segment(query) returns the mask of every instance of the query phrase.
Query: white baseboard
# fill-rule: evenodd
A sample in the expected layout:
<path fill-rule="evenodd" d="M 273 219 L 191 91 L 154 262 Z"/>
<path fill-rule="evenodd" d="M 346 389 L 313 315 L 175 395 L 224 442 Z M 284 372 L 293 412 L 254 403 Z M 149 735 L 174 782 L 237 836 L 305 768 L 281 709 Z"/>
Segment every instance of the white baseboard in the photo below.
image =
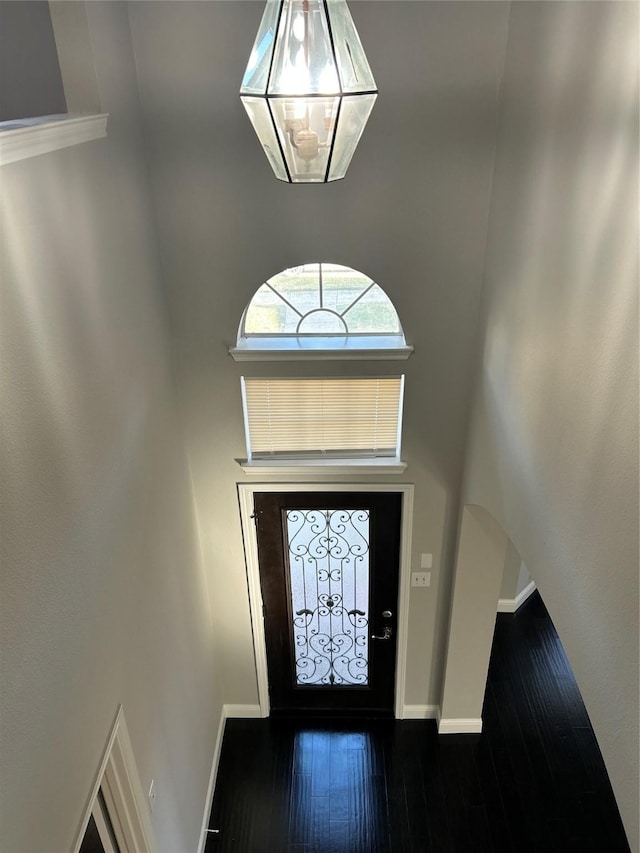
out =
<path fill-rule="evenodd" d="M 259 718 L 263 716 L 259 705 L 243 705 L 223 704 L 216 740 L 203 819 L 200 839 L 198 847 L 198 853 L 204 853 L 207 836 L 208 823 L 211 811 L 220 756 L 225 727 L 227 719 L 236 718 Z"/>
<path fill-rule="evenodd" d="M 531 595 L 536 589 L 535 581 L 531 581 L 516 597 L 515 599 L 499 599 L 498 603 L 497 612 L 502 613 L 514 613 Z"/>
<path fill-rule="evenodd" d="M 440 710 L 438 705 L 404 705 L 402 708 L 402 714 L 401 719 L 438 719 Z"/>
<path fill-rule="evenodd" d="M 200 839 L 198 847 L 198 853 L 204 853 L 205 843 L 206 845 L 208 824 L 211 811 L 219 761 L 227 715 L 225 712 L 227 706 L 223 706 L 220 718 L 216 740 L 206 800 Z"/>
<path fill-rule="evenodd" d="M 260 718 L 263 716 L 261 710 L 260 705 L 246 705 L 224 704 L 224 714 L 227 719 L 234 718 Z"/>
<path fill-rule="evenodd" d="M 438 734 L 472 734 L 481 733 L 482 729 L 482 718 L 448 718 L 440 718 L 438 726 Z"/>

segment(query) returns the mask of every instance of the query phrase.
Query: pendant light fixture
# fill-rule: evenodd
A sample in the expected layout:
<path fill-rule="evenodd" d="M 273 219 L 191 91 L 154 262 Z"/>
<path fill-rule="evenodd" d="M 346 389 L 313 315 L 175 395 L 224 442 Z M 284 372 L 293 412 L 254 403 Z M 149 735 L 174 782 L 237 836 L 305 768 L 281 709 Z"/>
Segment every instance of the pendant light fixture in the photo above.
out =
<path fill-rule="evenodd" d="M 277 178 L 292 183 L 328 182 L 343 178 L 377 97 L 375 82 L 350 13 L 345 0 L 267 0 L 262 19 L 240 90 L 241 99 Z"/>

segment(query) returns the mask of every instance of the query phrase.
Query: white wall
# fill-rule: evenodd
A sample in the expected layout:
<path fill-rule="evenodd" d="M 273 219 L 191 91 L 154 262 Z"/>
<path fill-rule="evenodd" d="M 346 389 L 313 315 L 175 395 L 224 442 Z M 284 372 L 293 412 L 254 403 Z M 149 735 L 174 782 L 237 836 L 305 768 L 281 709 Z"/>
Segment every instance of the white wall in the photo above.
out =
<path fill-rule="evenodd" d="M 516 546 L 543 597 L 569 657 L 598 738 L 633 850 L 638 851 L 638 82 L 638 5 L 634 3 L 516 3 L 512 4 L 487 258 L 479 374 L 469 444 L 464 502 L 483 505 L 496 517 Z"/>
<path fill-rule="evenodd" d="M 0 737 L 2 754 L 0 846 L 7 853 L 69 853 L 119 704 L 123 705 L 144 790 L 156 780 L 157 802 L 153 822 L 160 852 L 195 851 L 202 819 L 221 702 L 216 685 L 209 597 L 199 555 L 190 482 L 175 408 L 152 208 L 148 190 L 126 6 L 116 3 L 88 3 L 87 10 L 103 109 L 109 112 L 109 138 L 2 167 L 2 362 L 3 455 Z"/>

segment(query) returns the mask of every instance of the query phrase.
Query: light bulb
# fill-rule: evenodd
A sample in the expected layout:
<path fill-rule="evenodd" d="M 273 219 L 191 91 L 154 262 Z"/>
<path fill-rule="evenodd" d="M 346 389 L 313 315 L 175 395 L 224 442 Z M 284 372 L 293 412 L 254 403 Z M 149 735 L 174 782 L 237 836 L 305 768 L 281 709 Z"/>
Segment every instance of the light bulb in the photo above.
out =
<path fill-rule="evenodd" d="M 285 119 L 289 121 L 300 120 L 305 117 L 307 110 L 307 104 L 305 100 L 300 98 L 293 98 L 285 100 Z"/>

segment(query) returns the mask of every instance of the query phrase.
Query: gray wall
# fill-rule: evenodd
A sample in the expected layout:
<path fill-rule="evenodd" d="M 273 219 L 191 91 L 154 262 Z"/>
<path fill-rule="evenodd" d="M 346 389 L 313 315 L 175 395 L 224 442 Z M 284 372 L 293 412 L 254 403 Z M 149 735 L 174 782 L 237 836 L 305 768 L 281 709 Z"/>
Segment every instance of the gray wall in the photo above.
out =
<path fill-rule="evenodd" d="M 411 598 L 406 703 L 419 706 L 439 703 L 465 442 L 475 380 L 464 499 L 485 506 L 501 523 L 539 585 L 579 679 L 632 841 L 637 851 L 637 459 L 637 179 L 637 5 L 610 3 L 352 3 L 352 10 L 382 93 L 346 178 L 329 187 L 291 187 L 275 182 L 236 94 L 262 10 L 262 2 L 162 3 L 87 3 L 101 108 L 111 113 L 108 139 L 3 167 L 3 361 L 4 444 L 1 741 L 2 849 L 68 851 L 119 701 L 124 705 L 144 788 L 155 777 L 158 793 L 154 823 L 162 851 L 195 850 L 221 703 L 252 704 L 258 699 L 235 483 L 246 479 L 233 459 L 244 455 L 239 376 L 271 374 L 272 365 L 236 365 L 228 355 L 242 310 L 266 275 L 307 260 L 332 260 L 360 269 L 380 282 L 395 303 L 416 354 L 406 363 L 405 482 L 416 483 L 413 566 L 423 551 L 434 554 L 433 587 Z M 396 373 L 399 365 L 335 363 L 286 367 L 289 374 Z M 198 509 L 202 564 L 181 437 L 183 428 Z M 175 355 L 181 425 L 176 420 L 168 344 Z M 510 16 L 510 37 L 503 87 L 502 125 L 497 106 Z M 484 274 L 480 359 L 474 347 Z M 164 318 L 161 281 L 170 307 L 171 338 Z"/>
<path fill-rule="evenodd" d="M 0 737 L 1 769 L 0 848 L 7 853 L 69 853 L 119 704 L 123 704 L 144 791 L 154 777 L 158 795 L 153 821 L 160 852 L 194 851 L 198 842 L 221 703 L 215 680 L 214 646 L 207 583 L 200 560 L 189 477 L 174 403 L 153 211 L 148 190 L 126 7 L 118 3 L 86 4 L 104 109 L 110 112 L 108 138 L 2 167 L 2 359 L 3 447 Z"/>
<path fill-rule="evenodd" d="M 606 762 L 633 851 L 638 849 L 638 35 L 638 5 L 634 3 L 514 3 L 512 7 L 488 245 L 481 348 L 469 448 L 465 498 L 490 510 L 511 538 L 542 594 L 574 670 Z"/>
<path fill-rule="evenodd" d="M 243 309 L 265 277 L 304 261 L 325 260 L 351 265 L 376 279 L 394 302 L 415 353 L 407 363 L 318 363 L 278 364 L 278 373 L 294 375 L 407 372 L 402 455 L 409 464 L 404 480 L 415 483 L 413 565 L 418 568 L 421 551 L 434 554 L 433 586 L 411 596 L 406 703 L 423 706 L 439 702 L 457 507 L 469 404 L 497 116 L 497 98 L 509 10 L 507 4 L 358 2 L 351 7 L 381 93 L 345 180 L 328 186 L 290 186 L 276 181 L 240 103 L 238 89 L 263 9 L 262 2 L 131 3 L 130 14 L 157 209 L 174 340 L 179 366 L 179 387 L 200 519 L 207 572 L 224 594 L 214 608 L 214 620 L 224 638 L 224 696 L 229 703 L 257 703 L 257 688 L 235 483 L 247 480 L 234 460 L 245 455 L 239 376 L 274 374 L 274 364 L 235 364 L 228 355 Z"/>
<path fill-rule="evenodd" d="M 44 0 L 31 0 L 27 2 L 10 2 L 0 0 L 0 121 L 43 115 L 63 113 L 67 110 L 48 2 Z"/>

